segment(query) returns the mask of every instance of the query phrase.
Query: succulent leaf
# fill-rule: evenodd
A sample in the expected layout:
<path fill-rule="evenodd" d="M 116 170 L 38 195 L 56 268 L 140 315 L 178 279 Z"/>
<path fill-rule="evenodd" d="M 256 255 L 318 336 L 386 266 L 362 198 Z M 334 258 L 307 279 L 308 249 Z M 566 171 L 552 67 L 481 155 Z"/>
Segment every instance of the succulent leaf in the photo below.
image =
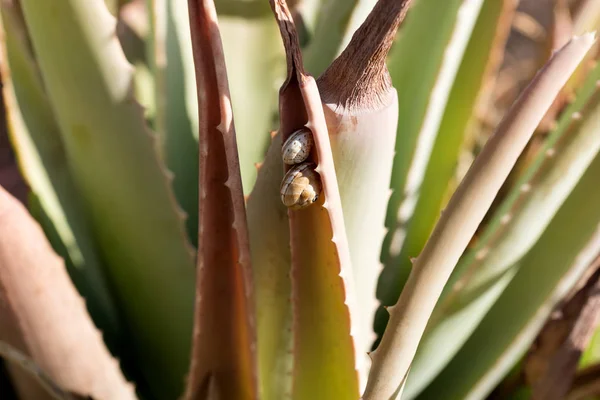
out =
<path fill-rule="evenodd" d="M 319 6 L 315 14 L 314 28 L 311 31 L 311 36 L 315 39 L 310 41 L 306 51 L 305 62 L 307 71 L 313 75 L 318 76 L 325 71 L 330 64 L 348 44 L 352 36 L 371 10 L 377 1 L 375 0 L 325 0 L 319 2 Z"/>
<path fill-rule="evenodd" d="M 27 378 L 33 378 L 39 384 L 40 388 L 35 385 L 31 385 L 24 397 L 33 396 L 37 399 L 41 399 L 50 398 L 56 400 L 87 400 L 89 397 L 65 391 L 41 368 L 32 360 L 27 356 L 6 342 L 0 341 L 0 356 L 11 364 L 6 367 L 11 371 L 12 379 L 18 383 L 26 383 Z M 18 375 L 24 373 L 30 375 L 26 378 Z M 38 394 L 36 391 L 42 388 L 44 392 Z M 22 395 L 24 390 L 22 386 L 21 393 Z"/>
<path fill-rule="evenodd" d="M 576 373 L 580 356 L 589 343 L 600 320 L 600 307 L 598 307 L 598 294 L 600 290 L 600 252 L 594 261 L 589 265 L 571 290 L 555 307 L 524 358 L 522 365 L 523 374 L 527 385 L 532 388 L 533 397 L 554 400 L 564 398 L 571 387 Z"/>
<path fill-rule="evenodd" d="M 349 253 L 339 192 L 322 104 L 315 80 L 304 72 L 297 33 L 290 13 L 284 0 L 271 0 L 271 5 L 279 26 L 287 56 L 288 76 L 280 91 L 280 130 L 283 141 L 291 134 L 304 126 L 312 131 L 315 144 L 313 153 L 316 170 L 322 181 L 322 194 L 314 204 L 301 210 L 288 210 L 290 228 L 293 328 L 293 369 L 292 398 L 353 399 L 359 397 L 359 375 L 365 367 L 363 358 L 357 354 L 362 344 L 357 324 L 358 316 Z"/>
<path fill-rule="evenodd" d="M 383 226 L 390 192 L 389 188 L 396 136 L 398 115 L 397 92 L 391 85 L 385 61 L 397 29 L 408 11 L 411 1 L 385 1 L 381 0 L 373 9 L 363 24 L 355 33 L 349 45 L 318 80 L 325 116 L 327 121 L 344 215 L 360 312 L 360 327 L 365 348 L 361 349 L 365 355 L 371 349 L 375 336 L 371 326 L 378 303 L 375 296 L 377 281 L 381 270 L 380 265 L 381 246 L 385 233 Z"/>
<path fill-rule="evenodd" d="M 111 294 L 91 228 L 87 222 L 75 185 L 69 171 L 59 130 L 41 80 L 21 14 L 15 2 L 3 2 L 0 6 L 4 33 L 2 43 L 2 58 L 7 61 L 0 65 L 3 80 L 4 100 L 11 139 L 22 173 L 33 193 L 30 197 L 30 209 L 37 202 L 39 211 L 36 217 L 41 223 L 55 250 L 65 259 L 70 275 L 79 291 L 85 295 L 87 305 L 95 321 L 104 332 L 105 340 L 114 345 L 115 335 L 120 331 L 117 309 Z"/>
<path fill-rule="evenodd" d="M 126 61 L 115 34 L 116 21 L 109 13 L 102 0 L 70 0 L 54 3 L 23 0 L 21 4 L 43 80 L 59 126 L 68 166 L 79 190 L 121 306 L 136 340 L 132 344 L 149 383 L 160 397 L 173 398 L 180 393 L 189 356 L 192 321 L 194 267 L 191 247 L 186 240 L 182 213 L 174 200 L 167 172 L 156 154 L 157 146 L 155 138 L 146 126 L 141 109 L 132 96 L 132 66 Z"/>
<path fill-rule="evenodd" d="M 277 88 L 285 75 L 285 58 L 283 48 L 278 38 L 278 29 L 264 1 L 252 6 L 262 10 L 255 18 L 242 19 L 222 13 L 217 0 L 217 10 L 219 14 L 219 24 L 223 40 L 224 51 L 229 73 L 232 107 L 237 122 L 236 127 L 243 187 L 245 193 L 250 193 L 254 185 L 257 174 L 254 164 L 263 160 L 270 142 L 269 132 L 274 128 L 277 109 Z M 236 0 L 237 5 L 247 1 Z"/>
<path fill-rule="evenodd" d="M 379 347 L 373 354 L 374 358 L 364 399 L 391 398 L 401 386 L 407 374 L 430 316 L 452 271 L 493 201 L 497 193 L 535 129 L 558 93 L 589 49 L 595 40 L 593 35 L 585 35 L 573 39 L 557 53 L 538 74 L 511 109 L 478 156 L 453 196 L 421 253 L 414 263 L 414 267 L 399 299 L 390 314 L 390 321 Z"/>
<path fill-rule="evenodd" d="M 189 0 L 190 27 L 194 54 L 200 122 L 199 140 L 200 144 L 200 167 L 199 224 L 194 332 L 191 362 L 185 397 L 190 400 L 199 398 L 248 399 L 258 399 L 256 360 L 256 347 L 253 287 L 248 234 L 234 123 L 225 63 L 215 7 L 212 0 Z M 210 395 L 211 390 L 219 395 Z"/>
<path fill-rule="evenodd" d="M 74 287 L 67 273 L 62 260 L 53 251 L 40 227 L 17 200 L 0 187 L 0 277 L 0 301 L 3 305 L 0 309 L 0 339 L 26 354 L 58 384 L 65 390 L 88 395 L 94 398 L 136 399 L 133 386 L 127 382 L 120 371 L 118 363 L 107 350 L 99 332 L 88 315 L 83 300 Z M 39 394 L 34 387 L 28 386 L 31 381 L 17 380 L 17 390 L 23 394 Z"/>
<path fill-rule="evenodd" d="M 596 206 L 600 201 L 600 191 L 597 184 L 600 174 L 600 157 L 596 156 L 576 187 L 537 242 L 526 255 L 519 260 L 515 266 L 518 272 L 471 336 L 453 359 L 420 397 L 424 399 L 435 398 L 442 394 L 447 398 L 474 399 L 483 399 L 494 387 L 528 348 L 554 307 L 571 289 L 600 251 L 600 209 Z M 531 289 L 534 282 L 535 290 Z"/>
<path fill-rule="evenodd" d="M 258 170 L 256 183 L 247 201 L 247 214 L 250 237 L 250 245 L 255 286 L 257 333 L 257 352 L 259 371 L 259 382 L 261 398 L 267 400 L 289 399 L 291 394 L 293 353 L 292 346 L 292 314 L 290 268 L 291 264 L 289 225 L 287 211 L 280 198 L 280 186 L 283 179 L 284 166 L 281 154 L 282 136 L 279 132 L 273 138 L 262 166 Z"/>
<path fill-rule="evenodd" d="M 454 81 L 425 170 L 414 210 L 409 220 L 405 222 L 403 228 L 405 237 L 399 253 L 388 260 L 388 271 L 381 279 L 382 291 L 384 291 L 383 304 L 389 304 L 393 296 L 398 296 L 400 289 L 404 282 L 390 278 L 391 274 L 405 275 L 412 267 L 410 258 L 415 257 L 420 253 L 438 218 L 447 198 L 448 187 L 452 183 L 462 146 L 469 132 L 469 125 L 473 121 L 475 104 L 485 88 L 484 84 L 490 75 L 497 69 L 502 58 L 503 50 L 510 26 L 511 17 L 517 4 L 514 0 L 486 0 L 483 5 Z M 382 331 L 383 327 L 378 327 L 378 332 Z"/>
<path fill-rule="evenodd" d="M 453 274 L 432 317 L 413 365 L 406 392 L 409 398 L 420 390 L 450 359 L 467 339 L 519 269 L 519 261 L 536 243 L 562 204 L 569 195 L 600 149 L 600 138 L 596 132 L 600 110 L 600 93 L 595 83 L 600 79 L 600 68 L 596 67 L 580 91 L 576 100 L 566 111 L 537 157 L 499 208 L 483 233 L 477 246 L 467 252 Z"/>
<path fill-rule="evenodd" d="M 150 0 L 148 13 L 151 19 L 152 37 L 148 45 L 153 72 L 156 104 L 154 119 L 154 126 L 160 139 L 162 154 L 167 167 L 174 175 L 172 184 L 178 202 L 187 214 L 186 227 L 191 242 L 196 246 L 198 231 L 198 131 L 199 121 L 193 64 L 192 48 L 189 32 L 189 18 L 186 0 Z"/>
<path fill-rule="evenodd" d="M 399 114 L 395 156 L 391 184 L 393 191 L 388 207 L 386 222 L 388 232 L 382 251 L 383 271 L 379 281 L 378 296 L 383 305 L 393 305 L 397 299 L 410 270 L 407 260 L 400 261 L 402 245 L 406 236 L 407 225 L 418 201 L 427 165 L 432 161 L 431 156 L 451 90 L 467 45 L 483 3 L 481 0 L 452 0 L 441 3 L 435 0 L 421 0 L 416 2 L 400 32 L 389 59 L 388 65 L 393 84 L 398 91 Z M 460 135 L 460 130 L 452 135 Z"/>

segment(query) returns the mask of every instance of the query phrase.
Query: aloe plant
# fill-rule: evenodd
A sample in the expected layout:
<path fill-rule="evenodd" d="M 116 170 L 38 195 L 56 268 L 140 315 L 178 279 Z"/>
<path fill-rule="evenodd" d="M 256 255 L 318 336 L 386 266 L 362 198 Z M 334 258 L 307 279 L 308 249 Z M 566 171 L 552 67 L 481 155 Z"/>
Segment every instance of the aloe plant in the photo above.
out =
<path fill-rule="evenodd" d="M 8 0 L 0 2 L 2 37 L 0 62 L 7 127 L 21 173 L 31 190 L 27 210 L 0 187 L 0 303 L 0 352 L 16 392 L 20 398 L 171 399 L 182 395 L 187 399 L 483 399 L 518 364 L 556 304 L 570 292 L 600 253 L 598 191 L 600 148 L 598 111 L 600 67 L 589 65 L 597 56 L 593 31 L 600 11 L 584 1 L 573 23 L 574 36 L 566 37 L 515 102 L 477 155 L 472 142 L 478 135 L 478 110 L 488 108 L 516 5 L 515 0 L 385 0 L 341 1 L 135 0 L 131 1 L 67 0 L 60 2 Z M 282 148 L 298 129 L 310 132 L 302 169 L 283 163 Z M 544 119 L 557 118 L 539 150 L 518 161 L 533 133 L 548 124 Z M 466 153 L 477 156 L 464 177 L 458 177 L 457 166 Z M 286 207 L 281 200 L 291 201 L 304 188 L 306 207 Z M 595 361 L 592 345 L 585 362 Z"/>

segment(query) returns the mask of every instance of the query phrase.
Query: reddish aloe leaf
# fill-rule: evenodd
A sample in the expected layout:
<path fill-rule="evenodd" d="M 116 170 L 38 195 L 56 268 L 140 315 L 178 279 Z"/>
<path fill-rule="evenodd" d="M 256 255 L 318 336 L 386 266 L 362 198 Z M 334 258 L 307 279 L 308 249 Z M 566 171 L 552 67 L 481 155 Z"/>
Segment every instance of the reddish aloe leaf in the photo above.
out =
<path fill-rule="evenodd" d="M 323 192 L 316 203 L 307 208 L 295 211 L 289 210 L 292 263 L 293 341 L 294 359 L 292 393 L 293 398 L 354 399 L 359 396 L 359 384 L 358 373 L 362 368 L 362 357 L 357 357 L 356 352 L 363 340 L 358 335 L 357 318 L 353 318 L 356 309 L 350 259 L 337 181 L 325 118 L 315 80 L 304 72 L 297 34 L 291 15 L 284 0 L 271 0 L 270 2 L 278 22 L 287 57 L 287 78 L 280 90 L 280 132 L 284 141 L 296 130 L 305 126 L 311 129 L 315 142 L 313 158 L 322 182 Z"/>
<path fill-rule="evenodd" d="M 135 399 L 133 386 L 126 381 L 121 372 L 117 361 L 113 359 L 103 343 L 101 334 L 95 327 L 86 310 L 84 302 L 72 284 L 62 261 L 53 251 L 39 226 L 17 200 L 0 187 L 0 305 L 0 339 L 10 344 L 22 352 L 27 354 L 64 390 L 85 394 L 97 399 Z M 19 393 L 40 393 L 20 376 L 16 382 Z"/>
<path fill-rule="evenodd" d="M 186 393 L 186 399 L 206 399 L 218 393 L 218 397 L 226 399 L 252 399 L 257 397 L 255 358 L 255 338 L 254 309 L 248 235 L 236 140 L 226 70 L 214 3 L 210 0 L 189 0 L 190 23 L 198 92 L 199 113 L 202 117 L 199 130 L 200 164 L 199 229 L 195 315 L 192 357 Z"/>

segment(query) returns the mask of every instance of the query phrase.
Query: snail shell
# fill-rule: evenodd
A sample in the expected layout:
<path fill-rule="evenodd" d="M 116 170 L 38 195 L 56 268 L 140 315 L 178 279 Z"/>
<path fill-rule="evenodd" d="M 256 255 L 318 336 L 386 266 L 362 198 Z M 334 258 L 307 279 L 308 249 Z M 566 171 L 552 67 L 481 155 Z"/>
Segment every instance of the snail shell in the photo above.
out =
<path fill-rule="evenodd" d="M 281 198 L 284 205 L 291 209 L 296 210 L 304 208 L 312 204 L 317 200 L 322 188 L 320 177 L 315 170 L 316 164 L 307 162 L 292 167 L 286 174 L 283 179 L 280 189 Z"/>
<path fill-rule="evenodd" d="M 303 128 L 293 133 L 292 133 L 284 143 L 282 147 L 282 157 L 285 164 L 292 165 L 301 163 L 307 159 L 314 144 L 312 133 L 309 128 Z"/>

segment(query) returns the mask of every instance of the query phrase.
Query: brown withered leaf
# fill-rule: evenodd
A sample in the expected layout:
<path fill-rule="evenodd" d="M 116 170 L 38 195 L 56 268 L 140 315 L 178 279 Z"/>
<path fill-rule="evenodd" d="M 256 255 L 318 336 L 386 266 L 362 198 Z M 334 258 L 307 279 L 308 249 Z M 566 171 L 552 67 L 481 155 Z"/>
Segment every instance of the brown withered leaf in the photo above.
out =
<path fill-rule="evenodd" d="M 590 267 L 587 274 L 583 276 L 574 294 L 568 297 L 554 312 L 539 334 L 526 357 L 524 365 L 524 373 L 526 382 L 532 387 L 532 400 L 558 400 L 564 398 L 569 390 L 574 379 L 580 357 L 590 340 L 600 320 L 600 256 Z"/>
<path fill-rule="evenodd" d="M 212 0 L 188 0 L 190 24 L 196 74 L 200 121 L 199 144 L 200 159 L 199 233 L 198 244 L 195 313 L 192 355 L 185 397 L 191 399 L 221 398 L 226 399 L 257 399 L 256 355 L 254 307 L 248 235 L 234 124 L 224 57 L 214 4 Z"/>
<path fill-rule="evenodd" d="M 571 389 L 565 398 L 568 400 L 588 400 L 597 398 L 600 394 L 600 364 L 594 364 L 585 368 L 578 372 L 575 378 Z"/>

